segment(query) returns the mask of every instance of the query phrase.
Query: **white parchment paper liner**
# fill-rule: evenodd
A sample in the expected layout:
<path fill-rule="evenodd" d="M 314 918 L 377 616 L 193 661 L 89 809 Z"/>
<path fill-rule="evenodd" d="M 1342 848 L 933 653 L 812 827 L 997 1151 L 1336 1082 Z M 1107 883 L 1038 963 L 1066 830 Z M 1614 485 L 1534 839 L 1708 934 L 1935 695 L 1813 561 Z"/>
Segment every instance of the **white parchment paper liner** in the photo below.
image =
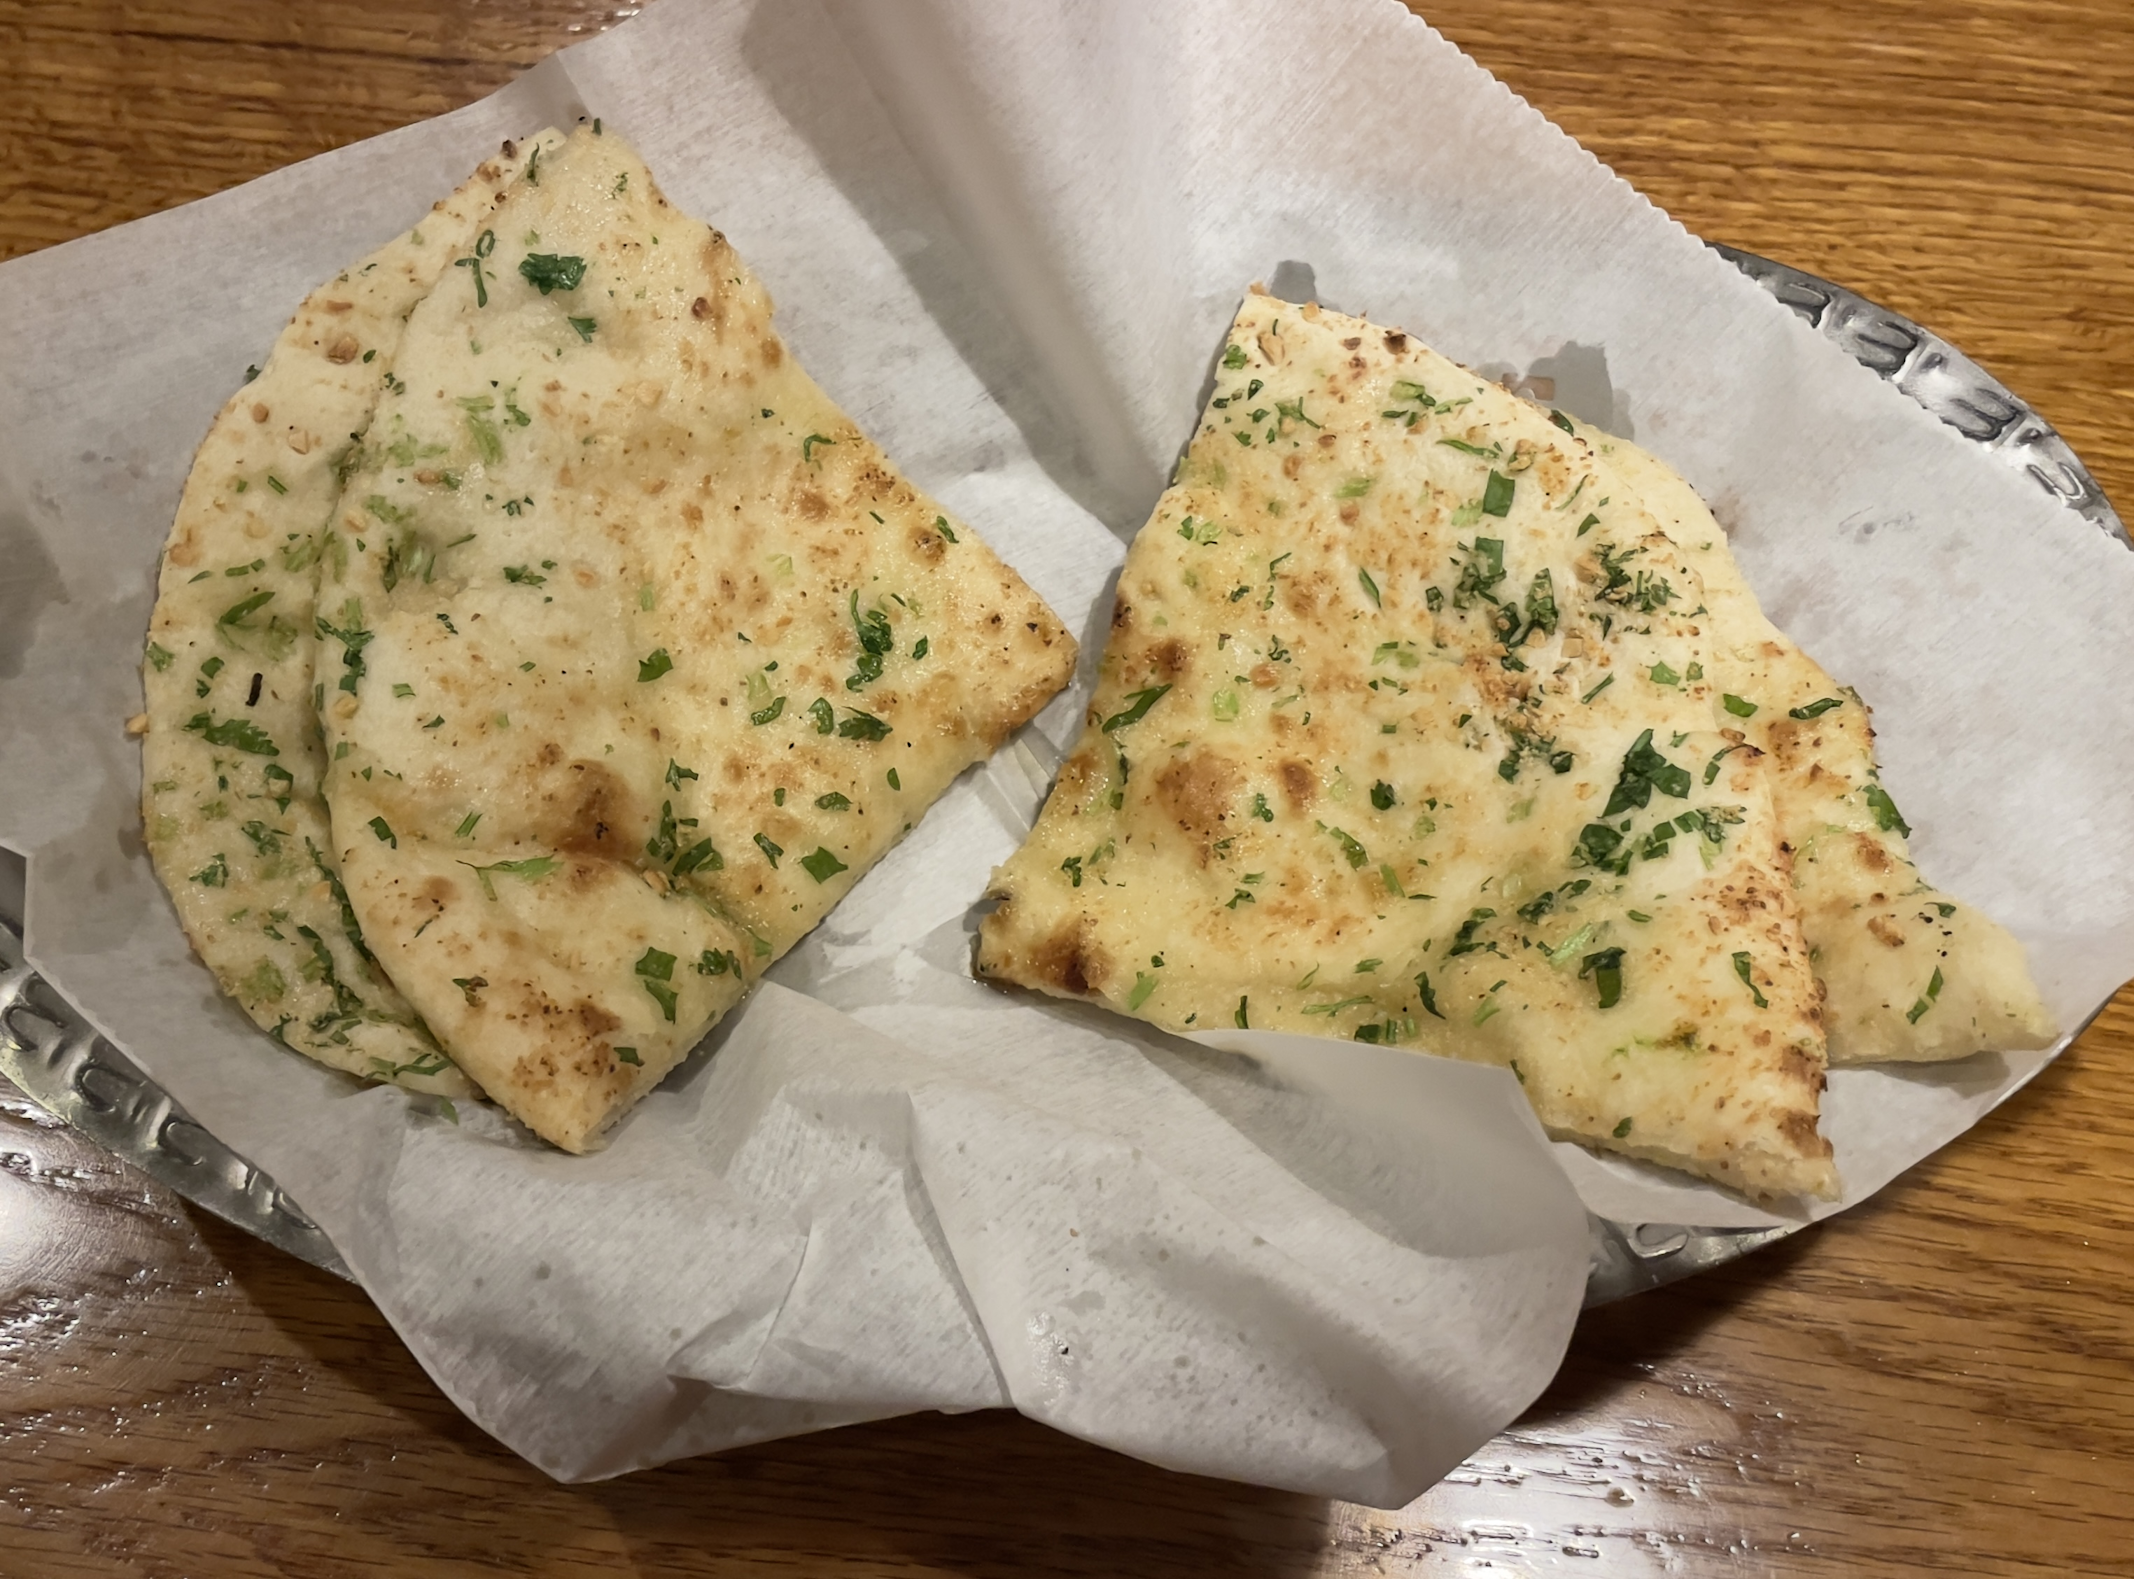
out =
<path fill-rule="evenodd" d="M 547 1153 L 488 1110 L 450 1126 L 390 1089 L 360 1090 L 265 1043 L 193 962 L 139 846 L 137 750 L 123 738 L 159 549 L 192 451 L 215 408 L 311 285 L 413 221 L 503 136 L 597 112 L 639 144 L 673 200 L 725 230 L 771 286 L 789 344 L 844 407 L 1100 645 L 1110 576 L 1189 426 L 1242 285 L 1309 265 L 1325 300 L 1400 325 L 1473 364 L 1604 367 L 1602 419 L 1673 460 L 1710 498 L 1774 618 L 1877 706 L 1886 774 L 1928 872 L 2017 931 L 2063 1024 L 2079 1025 L 2134 967 L 2134 829 L 2114 797 L 2134 775 L 2134 557 L 1982 456 L 1793 319 L 1450 47 L 1387 0 L 1325 0 L 1308 18 L 1271 0 L 1005 9 L 967 0 L 836 5 L 668 0 L 468 109 L 0 270 L 0 840 L 30 854 L 30 953 L 39 967 L 209 1128 L 273 1173 L 321 1224 L 431 1374 L 475 1420 L 554 1475 L 587 1479 L 718 1447 L 902 1411 L 1004 1405 L 1162 1464 L 1385 1505 L 1406 1501 L 1518 1413 L 1555 1369 L 1584 1285 L 1584 1202 L 1620 1219 L 1739 1227 L 1784 1220 L 1709 1188 L 1546 1144 L 1507 1076 L 1381 1048 L 1234 1032 L 1201 1049 L 1104 1014 L 997 993 L 968 979 L 972 900 L 1025 829 L 1078 715 L 1080 687 L 950 795 L 599 1158 Z M 1966 1127 L 2043 1062 L 2039 1054 L 1916 1072 L 1840 1072 L 1825 1107 L 1852 1203 Z"/>

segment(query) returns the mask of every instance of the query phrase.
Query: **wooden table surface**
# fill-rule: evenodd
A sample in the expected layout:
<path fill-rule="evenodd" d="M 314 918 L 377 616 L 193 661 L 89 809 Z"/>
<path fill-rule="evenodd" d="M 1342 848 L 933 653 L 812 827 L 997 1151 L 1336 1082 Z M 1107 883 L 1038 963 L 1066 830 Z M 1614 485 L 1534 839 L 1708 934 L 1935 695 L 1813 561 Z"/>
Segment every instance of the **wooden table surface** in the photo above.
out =
<path fill-rule="evenodd" d="M 199 1213 L 6 1093 L 0 1095 L 0 1574 L 302 1574 L 1013 1575 L 1688 1574 L 2134 1574 L 2134 994 L 2125 994 L 2063 1059 L 1971 1134 L 1856 1211 L 1724 1270 L 1587 1315 L 1556 1384 L 1517 1425 L 1407 1509 L 1392 1514 L 1163 1473 L 1004 1414 L 914 1418 L 749 1449 L 583 1488 L 552 1485 L 456 1414 L 358 1292 Z M 2039 407 L 2134 518 L 2134 4 L 2099 0 L 1443 0 L 1432 21 L 1695 232 L 1823 273 L 1942 331 Z M 631 13 L 593 0 L 0 1 L 0 256 L 12 256 L 173 205 L 480 96 L 553 49 Z"/>

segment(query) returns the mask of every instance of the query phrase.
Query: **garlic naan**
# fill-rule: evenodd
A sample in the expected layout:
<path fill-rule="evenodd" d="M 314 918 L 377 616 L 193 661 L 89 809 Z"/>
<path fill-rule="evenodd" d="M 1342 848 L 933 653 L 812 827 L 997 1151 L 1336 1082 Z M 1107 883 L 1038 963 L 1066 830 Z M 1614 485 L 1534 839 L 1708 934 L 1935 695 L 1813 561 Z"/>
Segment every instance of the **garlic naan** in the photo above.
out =
<path fill-rule="evenodd" d="M 1254 294 L 1233 326 L 1212 399 L 1178 474 L 1129 552 L 1089 721 L 1027 843 L 994 877 L 1001 904 L 980 929 L 981 973 L 1105 1004 L 1176 1030 L 1237 1024 L 1397 1043 L 1508 1066 L 1553 1133 L 1691 1170 L 1763 1197 L 1834 1193 L 1837 1179 L 1817 1119 L 1825 1065 L 1817 997 L 1763 753 L 1723 735 L 1709 618 L 1696 569 L 1569 426 L 1390 330 Z"/>
<path fill-rule="evenodd" d="M 635 153 L 595 125 L 530 169 L 409 321 L 390 389 L 356 463 L 325 561 L 317 673 L 331 758 L 326 792 L 348 897 L 368 943 L 453 1056 L 494 1098 L 552 1143 L 579 1151 L 669 1070 L 777 956 L 809 930 L 963 770 L 1030 717 L 1071 673 L 1075 644 L 1042 602 L 968 528 L 915 488 L 794 363 L 771 326 L 771 300 L 723 237 L 668 205 Z"/>

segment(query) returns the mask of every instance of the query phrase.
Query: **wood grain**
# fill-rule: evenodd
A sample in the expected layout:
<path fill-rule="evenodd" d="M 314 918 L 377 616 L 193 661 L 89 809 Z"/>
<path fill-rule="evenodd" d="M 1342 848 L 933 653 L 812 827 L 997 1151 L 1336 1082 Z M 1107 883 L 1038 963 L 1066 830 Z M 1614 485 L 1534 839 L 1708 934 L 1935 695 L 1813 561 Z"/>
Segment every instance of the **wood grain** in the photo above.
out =
<path fill-rule="evenodd" d="M 893 1421 L 681 1464 L 596 1487 L 553 1486 L 466 1423 L 356 1292 L 190 1209 L 9 1094 L 0 1097 L 0 1575 L 616 1573 L 675 1575 L 1354 1575 L 1392 1573 L 1842 1575 L 2134 1574 L 2134 1341 L 2124 1314 L 2134 1242 L 2134 996 L 2124 995 L 2071 1052 L 1973 1133 L 1858 1210 L 1730 1268 L 1588 1315 L 1557 1384 L 1520 1423 L 1414 1505 L 1393 1515 L 1162 1473 L 1000 1414 Z M 1824 274 L 1931 325 L 1968 350 L 2060 426 L 2122 509 L 2134 508 L 2134 11 L 2119 0 L 1800 0 L 1784 8 L 1738 0 L 1451 0 L 1424 8 L 1437 25 L 1692 230 Z M 634 10 L 562 0 L 267 4 L 1 0 L 0 255 L 16 255 L 183 201 L 478 97 L 551 50 Z"/>

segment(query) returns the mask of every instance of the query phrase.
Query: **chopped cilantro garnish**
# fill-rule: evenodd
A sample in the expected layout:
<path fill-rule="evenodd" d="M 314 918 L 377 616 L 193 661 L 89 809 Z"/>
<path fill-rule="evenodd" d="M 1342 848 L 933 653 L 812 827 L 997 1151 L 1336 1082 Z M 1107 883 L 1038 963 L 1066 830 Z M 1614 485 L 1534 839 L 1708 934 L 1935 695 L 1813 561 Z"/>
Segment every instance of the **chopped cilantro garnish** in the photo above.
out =
<path fill-rule="evenodd" d="M 1649 672 L 1649 677 L 1655 685 L 1674 686 L 1680 683 L 1681 677 L 1671 666 L 1662 661 L 1653 664 Z"/>
<path fill-rule="evenodd" d="M 1494 589 L 1506 579 L 1502 540 L 1477 536 L 1472 545 L 1459 545 L 1469 555 L 1461 565 L 1453 596 L 1454 608 L 1465 609 L 1477 598 L 1492 603 L 1498 602 Z"/>
<path fill-rule="evenodd" d="M 547 578 L 525 565 L 505 566 L 503 574 L 507 582 L 531 586 L 540 586 L 545 584 Z"/>
<path fill-rule="evenodd" d="M 1253 797 L 1250 813 L 1253 817 L 1264 822 L 1271 823 L 1274 819 L 1274 814 L 1264 794 L 1256 792 Z"/>
<path fill-rule="evenodd" d="M 1756 1007 L 1768 1008 L 1768 1001 L 1753 980 L 1751 954 L 1747 951 L 1739 951 L 1731 954 L 1734 971 L 1739 978 L 1749 989 Z"/>
<path fill-rule="evenodd" d="M 1494 942 L 1478 942 L 1475 936 L 1482 925 L 1497 914 L 1492 907 L 1478 907 L 1473 909 L 1458 929 L 1447 952 L 1448 958 L 1476 952 L 1501 952 Z"/>
<path fill-rule="evenodd" d="M 1646 806 L 1654 789 L 1674 798 L 1687 798 L 1692 781 L 1687 770 L 1668 762 L 1652 745 L 1652 732 L 1649 728 L 1641 734 L 1625 757 L 1618 780 L 1602 815 L 1612 817 L 1624 811 Z"/>
<path fill-rule="evenodd" d="M 673 669 L 673 662 L 665 647 L 660 647 L 639 662 L 638 681 L 644 683 L 656 680 Z"/>
<path fill-rule="evenodd" d="M 1446 1018 L 1438 1006 L 1434 990 L 1427 972 L 1417 974 L 1415 979 L 1424 1010 L 1433 1016 L 1442 1019 Z"/>
<path fill-rule="evenodd" d="M 542 856 L 494 863 L 485 866 L 461 862 L 476 873 L 486 897 L 493 901 L 497 896 L 491 878 L 491 873 L 502 873 L 529 882 L 538 881 L 561 869 L 563 862 L 556 857 Z"/>
<path fill-rule="evenodd" d="M 209 744 L 251 754 L 272 757 L 279 755 L 279 750 L 268 735 L 248 720 L 236 718 L 215 722 L 208 713 L 204 712 L 194 716 L 184 727 L 186 731 L 202 734 Z"/>
<path fill-rule="evenodd" d="M 212 887 L 226 887 L 228 879 L 228 870 L 225 856 L 218 852 L 201 871 L 192 874 L 191 880 L 200 885 Z"/>
<path fill-rule="evenodd" d="M 1335 840 L 1341 848 L 1350 869 L 1360 869 L 1369 862 L 1369 856 L 1364 846 L 1346 831 L 1320 823 L 1319 829 Z"/>
<path fill-rule="evenodd" d="M 1537 628 L 1547 633 L 1553 633 L 1557 628 L 1559 616 L 1553 592 L 1552 572 L 1544 568 L 1532 578 L 1525 599 L 1529 630 Z"/>
<path fill-rule="evenodd" d="M 857 606 L 857 590 L 849 596 L 848 607 L 862 651 L 855 664 L 855 673 L 845 681 L 848 690 L 857 691 L 881 676 L 886 656 L 894 650 L 894 634 L 884 610 L 874 609 L 862 613 Z"/>
<path fill-rule="evenodd" d="M 1102 730 L 1109 734 L 1140 721 L 1148 712 L 1172 687 L 1166 684 L 1140 690 L 1131 694 L 1125 699 L 1128 704 L 1123 710 L 1104 720 Z"/>
<path fill-rule="evenodd" d="M 843 738 L 874 742 L 886 738 L 891 732 L 891 726 L 879 717 L 857 709 L 847 709 L 847 717 L 837 725 L 837 734 Z"/>
<path fill-rule="evenodd" d="M 1375 607 L 1382 607 L 1380 592 L 1376 582 L 1367 569 L 1359 567 L 1358 576 L 1361 586 Z"/>
<path fill-rule="evenodd" d="M 816 808 L 831 811 L 841 811 L 849 809 L 852 803 L 849 798 L 840 792 L 833 791 L 818 797 L 815 802 Z"/>
<path fill-rule="evenodd" d="M 819 434 L 810 433 L 802 440 L 803 459 L 804 463 L 812 463 L 812 449 L 818 445 L 834 445 L 836 441 Z"/>
<path fill-rule="evenodd" d="M 1633 1121 L 1630 1116 L 1624 1116 L 1614 1128 L 1611 1134 L 1616 1138 L 1624 1138 L 1631 1132 Z"/>
<path fill-rule="evenodd" d="M 1932 1007 L 1944 985 L 1943 973 L 1937 965 L 1924 993 L 1907 1012 L 1907 1022 L 1915 1024 Z"/>
<path fill-rule="evenodd" d="M 488 414 L 495 404 L 490 396 L 461 397 L 456 403 L 462 408 L 462 419 L 481 459 L 491 466 L 502 461 L 504 452 L 500 432 L 495 422 Z"/>
<path fill-rule="evenodd" d="M 558 289 L 575 290 L 582 283 L 587 263 L 582 257 L 529 253 L 520 263 L 518 273 L 545 296 Z"/>
<path fill-rule="evenodd" d="M 1504 475 L 1492 469 L 1487 480 L 1482 501 L 1482 513 L 1489 516 L 1502 518 L 1508 515 L 1516 491 L 1516 478 Z"/>
<path fill-rule="evenodd" d="M 1905 821 L 1891 798 L 1879 783 L 1871 782 L 1865 786 L 1865 798 L 1874 816 L 1877 827 L 1883 831 L 1894 830 L 1908 837 L 1913 830 Z"/>
<path fill-rule="evenodd" d="M 376 816 L 369 820 L 369 826 L 378 840 L 387 843 L 397 850 L 397 837 L 384 816 Z"/>
<path fill-rule="evenodd" d="M 1591 880 L 1578 879 L 1557 889 L 1545 891 L 1517 909 L 1517 915 L 1531 925 L 1556 908 L 1558 904 L 1576 898 L 1590 888 Z"/>
<path fill-rule="evenodd" d="M 779 859 L 784 853 L 783 848 L 768 838 L 765 834 L 758 832 L 753 837 L 753 841 L 763 853 L 773 868 L 777 867 Z"/>
<path fill-rule="evenodd" d="M 817 734 L 830 735 L 836 728 L 833 708 L 827 699 L 819 699 L 810 705 L 809 713 L 814 722 Z"/>
<path fill-rule="evenodd" d="M 1744 718 L 1752 717 L 1759 709 L 1759 705 L 1730 693 L 1722 693 L 1722 703 L 1726 711 L 1733 716 Z"/>
<path fill-rule="evenodd" d="M 1620 832 L 1604 823 L 1588 823 L 1580 833 L 1573 856 L 1573 864 L 1593 866 L 1620 876 L 1627 872 L 1632 852 Z"/>
<path fill-rule="evenodd" d="M 235 633 L 253 630 L 249 618 L 274 598 L 275 594 L 271 589 L 251 594 L 228 607 L 216 620 L 217 636 L 233 645 L 243 645 L 235 640 Z"/>
<path fill-rule="evenodd" d="M 670 788 L 678 788 L 684 780 L 696 780 L 700 777 L 695 771 L 681 766 L 671 757 L 665 776 L 665 781 Z"/>
<path fill-rule="evenodd" d="M 1614 674 L 1609 674 L 1581 697 L 1581 702 L 1589 704 L 1603 691 L 1614 683 Z"/>
<path fill-rule="evenodd" d="M 590 317 L 574 317 L 566 318 L 570 326 L 584 342 L 591 342 L 596 326 L 596 320 Z"/>
<path fill-rule="evenodd" d="M 1789 709 L 1789 718 L 1801 721 L 1811 720 L 1831 710 L 1843 705 L 1843 698 L 1828 697 L 1798 708 Z"/>
<path fill-rule="evenodd" d="M 1623 948 L 1617 947 L 1590 953 L 1583 958 L 1579 974 L 1581 980 L 1590 975 L 1594 979 L 1598 995 L 1598 1006 L 1603 1009 L 1615 1006 L 1620 1001 L 1622 993 L 1622 962 L 1625 952 Z"/>
<path fill-rule="evenodd" d="M 674 877 L 679 878 L 699 870 L 713 871 L 724 870 L 723 856 L 717 850 L 713 839 L 707 837 L 681 850 L 674 859 L 671 870 Z"/>
<path fill-rule="evenodd" d="M 1391 809 L 1396 803 L 1396 793 L 1391 785 L 1383 781 L 1376 781 L 1370 790 L 1370 800 L 1374 808 L 1381 810 Z"/>
<path fill-rule="evenodd" d="M 1249 1029 L 1249 996 L 1241 996 L 1234 1012 L 1234 1023 L 1237 1028 L 1244 1029 Z"/>
<path fill-rule="evenodd" d="M 631 1046 L 615 1046 L 614 1051 L 615 1055 L 620 1062 L 636 1067 L 642 1067 L 642 1061 L 635 1047 Z"/>
<path fill-rule="evenodd" d="M 952 544 L 958 543 L 959 539 L 944 517 L 937 515 L 934 525 L 935 529 Z"/>
<path fill-rule="evenodd" d="M 1639 547 L 1617 552 L 1611 545 L 1602 544 L 1595 551 L 1606 582 L 1594 595 L 1596 600 L 1645 613 L 1653 613 L 1675 596 L 1671 585 L 1665 578 L 1644 570 L 1631 571 L 1628 563 L 1643 552 Z"/>
<path fill-rule="evenodd" d="M 760 726 L 769 724 L 782 715 L 786 705 L 786 696 L 776 696 L 769 705 L 750 713 L 750 720 L 753 725 Z"/>
<path fill-rule="evenodd" d="M 802 858 L 801 865 L 818 883 L 825 882 L 831 877 L 848 869 L 845 863 L 826 848 L 819 847 L 814 853 Z"/>

